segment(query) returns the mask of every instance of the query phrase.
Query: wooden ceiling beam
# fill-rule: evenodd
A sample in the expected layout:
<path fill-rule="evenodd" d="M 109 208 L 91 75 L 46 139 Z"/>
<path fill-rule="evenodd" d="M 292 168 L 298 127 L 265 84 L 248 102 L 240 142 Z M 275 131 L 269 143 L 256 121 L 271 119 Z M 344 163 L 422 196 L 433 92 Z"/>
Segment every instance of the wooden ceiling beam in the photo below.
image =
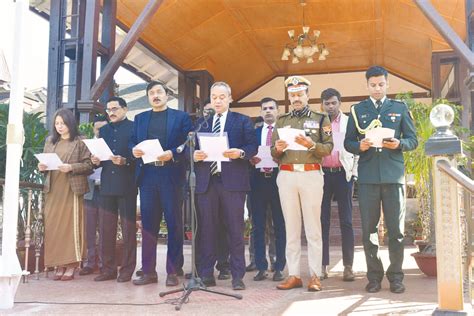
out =
<path fill-rule="evenodd" d="M 102 73 L 92 87 L 90 93 L 90 100 L 97 100 L 104 90 L 109 81 L 112 80 L 115 73 L 122 64 L 123 61 L 135 44 L 145 28 L 151 20 L 163 1 L 164 0 L 149 0 L 149 1 L 142 11 L 119 47 L 110 59 Z"/>
<path fill-rule="evenodd" d="M 432 5 L 429 0 L 415 0 L 415 2 L 419 8 L 435 28 L 458 54 L 470 67 L 472 69 L 474 69 L 474 54 L 458 35 L 449 25 L 444 19 L 436 10 Z"/>

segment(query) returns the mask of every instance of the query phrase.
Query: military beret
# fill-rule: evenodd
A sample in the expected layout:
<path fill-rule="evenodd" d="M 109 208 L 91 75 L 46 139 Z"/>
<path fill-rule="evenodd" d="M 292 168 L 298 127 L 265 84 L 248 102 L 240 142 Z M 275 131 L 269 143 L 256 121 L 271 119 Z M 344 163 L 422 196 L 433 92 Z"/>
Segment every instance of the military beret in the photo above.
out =
<path fill-rule="evenodd" d="M 305 78 L 301 76 L 291 76 L 286 79 L 284 83 L 287 88 L 288 92 L 296 92 L 305 90 L 311 85 L 310 81 Z"/>

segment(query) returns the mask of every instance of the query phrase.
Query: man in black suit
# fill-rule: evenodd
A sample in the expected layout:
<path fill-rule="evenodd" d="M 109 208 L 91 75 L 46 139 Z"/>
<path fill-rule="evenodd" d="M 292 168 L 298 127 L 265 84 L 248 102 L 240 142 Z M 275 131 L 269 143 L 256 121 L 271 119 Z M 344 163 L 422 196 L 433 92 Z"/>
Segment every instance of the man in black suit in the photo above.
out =
<path fill-rule="evenodd" d="M 266 167 L 262 168 L 253 168 L 251 176 L 251 190 L 249 195 L 252 207 L 252 220 L 254 237 L 255 261 L 258 272 L 253 279 L 256 281 L 263 281 L 267 276 L 268 263 L 266 259 L 266 251 L 265 235 L 267 218 L 271 218 L 273 224 L 271 228 L 275 231 L 276 255 L 276 260 L 274 266 L 274 270 L 273 281 L 282 281 L 284 278 L 282 272 L 286 264 L 285 252 L 286 244 L 286 238 L 285 223 L 282 211 L 276 179 L 278 174 L 278 167 Z M 255 130 L 258 143 L 262 146 L 266 146 L 270 147 L 272 143 L 272 135 L 278 113 L 278 107 L 275 99 L 269 98 L 265 98 L 261 100 L 261 110 L 264 121 L 263 125 Z M 262 159 L 256 155 L 249 161 L 253 165 L 257 165 Z M 267 210 L 270 211 L 268 215 Z"/>
<path fill-rule="evenodd" d="M 134 164 L 129 153 L 128 144 L 133 131 L 133 122 L 126 118 L 127 104 L 122 98 L 112 97 L 107 103 L 107 110 L 110 120 L 110 124 L 103 126 L 99 131 L 99 137 L 103 138 L 113 153 L 111 160 L 101 161 L 95 156 L 91 157 L 92 163 L 103 166 L 101 177 L 101 205 L 99 215 L 99 224 L 102 244 L 100 248 L 103 264 L 101 274 L 93 280 L 98 281 L 104 281 L 117 278 L 117 283 L 130 281 L 136 265 L 136 209 L 137 189 L 134 183 Z M 118 216 L 120 215 L 124 249 L 121 263 L 116 263 L 115 252 Z M 120 265 L 120 271 L 117 277 L 117 265 Z"/>
<path fill-rule="evenodd" d="M 253 126 L 249 117 L 238 113 L 229 111 L 229 105 L 232 101 L 231 90 L 230 86 L 224 82 L 215 82 L 211 88 L 211 103 L 216 113 L 209 121 L 206 128 L 202 128 L 200 132 L 204 132 L 222 135 L 227 131 L 229 149 L 221 153 L 230 161 L 218 162 L 203 162 L 207 157 L 207 153 L 201 149 L 195 151 L 194 156 L 196 171 L 196 187 L 198 218 L 198 232 L 197 239 L 200 256 L 198 272 L 204 283 L 208 286 L 216 285 L 213 274 L 216 257 L 218 218 L 223 218 L 228 238 L 232 279 L 232 286 L 234 290 L 244 290 L 245 286 L 242 280 L 245 273 L 244 241 L 243 237 L 244 227 L 244 208 L 246 192 L 250 190 L 248 160 L 257 153 L 257 143 Z M 202 119 L 196 123 L 201 123 Z"/>

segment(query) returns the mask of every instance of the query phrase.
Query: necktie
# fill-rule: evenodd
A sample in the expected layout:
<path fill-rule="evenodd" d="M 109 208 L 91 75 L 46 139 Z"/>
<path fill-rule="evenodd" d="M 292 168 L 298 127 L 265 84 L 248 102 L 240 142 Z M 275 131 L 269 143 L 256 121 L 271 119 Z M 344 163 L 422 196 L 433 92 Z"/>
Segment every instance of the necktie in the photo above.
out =
<path fill-rule="evenodd" d="M 266 146 L 270 146 L 272 143 L 272 138 L 273 126 L 269 125 L 266 139 Z M 273 168 L 263 168 L 263 172 L 267 173 L 272 172 Z"/>
<path fill-rule="evenodd" d="M 213 127 L 212 132 L 214 134 L 220 134 L 221 128 L 220 119 L 222 115 L 223 114 L 218 114 L 217 117 L 216 121 Z M 211 164 L 210 169 L 211 175 L 213 175 L 217 173 L 218 171 L 217 161 L 213 161 Z"/>
<path fill-rule="evenodd" d="M 377 108 L 378 111 L 379 109 L 379 112 L 382 105 L 382 101 L 381 100 L 377 100 L 376 102 Z"/>

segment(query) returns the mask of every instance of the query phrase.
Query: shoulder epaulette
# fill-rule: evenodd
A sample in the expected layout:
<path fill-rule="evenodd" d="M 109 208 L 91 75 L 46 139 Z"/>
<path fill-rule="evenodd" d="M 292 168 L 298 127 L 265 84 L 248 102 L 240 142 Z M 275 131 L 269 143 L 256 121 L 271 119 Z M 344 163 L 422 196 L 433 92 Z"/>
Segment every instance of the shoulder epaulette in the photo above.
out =
<path fill-rule="evenodd" d="M 277 119 L 285 117 L 290 115 L 291 113 L 292 112 L 287 112 L 289 113 L 286 113 L 278 115 Z"/>

